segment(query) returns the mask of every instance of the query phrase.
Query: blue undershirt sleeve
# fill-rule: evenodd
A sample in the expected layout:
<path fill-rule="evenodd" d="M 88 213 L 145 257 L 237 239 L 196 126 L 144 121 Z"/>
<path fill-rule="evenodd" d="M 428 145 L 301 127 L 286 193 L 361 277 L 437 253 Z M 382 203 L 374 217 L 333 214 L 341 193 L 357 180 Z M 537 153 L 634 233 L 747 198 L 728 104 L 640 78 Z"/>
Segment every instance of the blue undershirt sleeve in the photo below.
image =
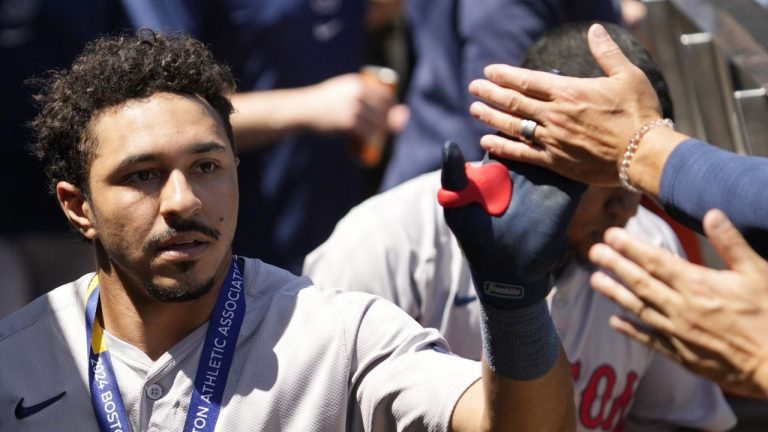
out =
<path fill-rule="evenodd" d="M 664 167 L 660 185 L 659 199 L 664 208 L 672 217 L 698 232 L 702 232 L 701 220 L 706 212 L 713 208 L 719 208 L 728 216 L 755 250 L 764 257 L 768 255 L 768 158 L 738 155 L 694 139 L 688 139 L 679 145 L 670 155 Z"/>

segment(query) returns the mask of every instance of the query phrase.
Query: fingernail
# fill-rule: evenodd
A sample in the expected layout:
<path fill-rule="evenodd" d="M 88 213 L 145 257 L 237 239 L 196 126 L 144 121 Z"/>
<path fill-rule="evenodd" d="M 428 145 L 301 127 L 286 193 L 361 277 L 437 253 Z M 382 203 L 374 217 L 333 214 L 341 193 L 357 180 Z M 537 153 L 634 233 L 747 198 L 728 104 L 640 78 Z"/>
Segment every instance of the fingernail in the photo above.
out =
<path fill-rule="evenodd" d="M 600 271 L 597 271 L 592 274 L 589 279 L 589 284 L 593 289 L 602 294 L 608 295 L 610 290 L 614 289 L 614 283 L 616 282 L 612 277 L 605 273 Z"/>
<path fill-rule="evenodd" d="M 482 148 L 486 150 L 489 150 L 493 147 L 495 136 L 491 135 L 485 135 L 480 139 L 479 143 Z"/>
<path fill-rule="evenodd" d="M 602 25 L 596 24 L 593 31 L 593 35 L 595 39 L 600 40 L 604 39 L 608 37 L 608 34 L 605 29 Z"/>
<path fill-rule="evenodd" d="M 478 118 L 482 110 L 482 103 L 478 102 L 474 102 L 470 105 L 469 110 L 470 114 Z"/>
<path fill-rule="evenodd" d="M 604 239 L 607 243 L 616 244 L 626 239 L 627 237 L 623 229 L 619 228 L 609 228 L 604 234 Z"/>
<path fill-rule="evenodd" d="M 714 209 L 709 212 L 708 218 L 712 228 L 719 229 L 723 227 L 727 221 L 722 212 L 718 210 Z"/>
<path fill-rule="evenodd" d="M 480 96 L 484 89 L 486 89 L 487 81 L 482 79 L 477 79 L 470 83 L 470 93 L 476 96 Z"/>
<path fill-rule="evenodd" d="M 588 252 L 589 259 L 597 264 L 604 259 L 607 255 L 607 247 L 603 244 L 598 243 L 592 246 Z"/>
<path fill-rule="evenodd" d="M 604 273 L 605 272 L 599 271 L 597 271 L 592 274 L 591 279 L 592 284 L 601 285 L 605 283 L 610 280 L 609 276 Z"/>
<path fill-rule="evenodd" d="M 484 68 L 484 74 L 488 79 L 492 79 L 492 78 L 495 74 L 497 69 L 495 65 L 489 65 Z"/>

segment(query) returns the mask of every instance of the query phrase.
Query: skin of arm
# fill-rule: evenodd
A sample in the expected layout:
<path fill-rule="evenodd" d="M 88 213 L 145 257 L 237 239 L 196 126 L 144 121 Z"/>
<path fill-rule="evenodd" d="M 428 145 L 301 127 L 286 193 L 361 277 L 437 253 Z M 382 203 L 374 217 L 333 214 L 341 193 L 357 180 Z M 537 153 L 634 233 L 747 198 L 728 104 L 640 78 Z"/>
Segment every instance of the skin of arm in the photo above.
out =
<path fill-rule="evenodd" d="M 587 79 L 560 76 L 503 65 L 490 65 L 485 70 L 486 80 L 474 80 L 469 86 L 470 92 L 482 100 L 471 104 L 470 114 L 507 136 L 487 135 L 481 139 L 481 147 L 499 156 L 546 167 L 572 179 L 595 185 L 612 186 L 619 185 L 619 165 L 632 135 L 643 125 L 660 117 L 659 103 L 650 83 L 643 73 L 628 60 L 600 24 L 595 24 L 589 29 L 588 40 L 593 55 L 607 76 Z M 661 171 L 668 156 L 687 136 L 665 128 L 654 128 L 644 136 L 628 170 L 631 182 L 649 195 L 657 197 Z M 513 137 L 520 137 L 520 124 L 523 119 L 531 119 L 539 123 L 534 133 L 535 143 L 527 143 Z"/>
<path fill-rule="evenodd" d="M 752 250 L 738 231 L 721 211 L 716 209 L 708 211 L 703 220 L 704 229 L 717 253 L 722 257 L 728 268 L 724 270 L 711 269 L 690 263 L 665 251 L 637 240 L 621 229 L 610 229 L 605 236 L 605 244 L 596 244 L 590 251 L 589 257 L 595 264 L 612 273 L 598 272 L 592 276 L 591 283 L 595 290 L 612 299 L 632 314 L 633 318 L 613 316 L 609 324 L 621 332 L 676 360 L 692 371 L 715 381 L 733 392 L 764 397 L 768 396 L 768 343 L 765 339 L 764 330 L 768 325 L 768 263 Z"/>
<path fill-rule="evenodd" d="M 483 362 L 483 378 L 470 387 L 459 400 L 453 412 L 451 430 L 456 432 L 504 430 L 517 431 L 533 430 L 540 431 L 569 431 L 576 430 L 576 422 L 572 383 L 568 361 L 562 349 L 560 355 L 555 365 L 549 372 L 538 378 L 525 381 L 512 380 L 493 373 Z"/>
<path fill-rule="evenodd" d="M 390 89 L 383 85 L 364 78 L 361 74 L 351 73 L 334 77 L 317 84 L 299 88 L 243 92 L 232 95 L 231 99 L 235 109 L 231 119 L 236 141 L 239 149 L 247 151 L 269 145 L 282 136 L 297 131 L 310 131 L 327 134 L 342 133 L 358 138 L 363 138 L 387 129 L 387 115 L 396 102 Z"/>

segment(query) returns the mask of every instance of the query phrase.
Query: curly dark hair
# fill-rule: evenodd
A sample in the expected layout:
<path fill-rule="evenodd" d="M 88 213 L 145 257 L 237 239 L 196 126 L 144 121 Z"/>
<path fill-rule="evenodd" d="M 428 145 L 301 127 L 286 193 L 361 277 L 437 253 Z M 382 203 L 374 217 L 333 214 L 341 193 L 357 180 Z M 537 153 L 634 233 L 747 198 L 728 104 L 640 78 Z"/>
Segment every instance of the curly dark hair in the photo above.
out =
<path fill-rule="evenodd" d="M 234 78 L 228 68 L 216 62 L 208 49 L 200 42 L 188 36 L 161 34 L 148 29 L 141 29 L 134 35 L 106 36 L 89 43 L 68 70 L 51 72 L 50 78 L 39 81 L 41 92 L 34 97 L 40 108 L 39 114 L 30 124 L 37 136 L 31 147 L 33 153 L 43 164 L 53 193 L 57 182 L 66 180 L 86 192 L 88 171 L 97 144 L 89 129 L 90 122 L 102 110 L 119 105 L 131 99 L 144 98 L 158 92 L 197 95 L 206 100 L 222 118 L 229 141 L 234 145 L 230 116 L 234 108 L 227 96 L 235 90 Z"/>

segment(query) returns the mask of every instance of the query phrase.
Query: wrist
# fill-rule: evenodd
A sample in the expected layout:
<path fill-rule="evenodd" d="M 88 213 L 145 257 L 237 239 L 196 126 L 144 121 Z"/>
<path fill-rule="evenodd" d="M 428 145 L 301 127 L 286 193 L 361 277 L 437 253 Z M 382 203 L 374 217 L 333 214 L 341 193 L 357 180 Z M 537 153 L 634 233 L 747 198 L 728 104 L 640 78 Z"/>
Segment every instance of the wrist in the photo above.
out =
<path fill-rule="evenodd" d="M 645 193 L 653 197 L 658 197 L 660 182 L 666 160 L 677 145 L 688 137 L 676 131 L 670 127 L 658 126 L 648 129 L 640 138 L 628 164 L 625 169 L 626 181 L 639 192 Z M 622 162 L 620 160 L 620 173 Z"/>
<path fill-rule="evenodd" d="M 527 307 L 546 298 L 554 283 L 551 273 L 546 276 L 537 279 L 523 278 L 519 276 L 514 277 L 509 274 L 494 274 L 489 272 L 477 273 L 472 271 L 472 279 L 481 304 L 500 310 L 513 310 Z M 508 282 L 513 279 L 517 282 Z"/>
<path fill-rule="evenodd" d="M 481 325 L 483 344 L 483 358 L 488 367 L 495 373 L 513 380 L 530 380 L 544 375 L 553 368 L 560 354 L 561 344 L 549 312 L 546 300 L 544 299 L 523 308 L 511 310 L 502 310 L 489 305 L 481 304 Z"/>
<path fill-rule="evenodd" d="M 323 104 L 325 82 L 308 86 L 292 89 L 290 94 L 291 110 L 282 114 L 290 119 L 290 124 L 294 130 L 305 131 L 309 131 L 322 133 L 326 132 L 323 116 L 327 109 Z"/>
<path fill-rule="evenodd" d="M 637 151 L 646 134 L 656 128 L 661 127 L 674 128 L 674 124 L 671 119 L 665 118 L 656 118 L 656 119 L 643 123 L 633 134 L 627 144 L 625 150 L 619 163 L 619 175 L 621 186 L 628 191 L 638 193 L 642 192 L 633 185 L 629 178 L 629 169 Z"/>

